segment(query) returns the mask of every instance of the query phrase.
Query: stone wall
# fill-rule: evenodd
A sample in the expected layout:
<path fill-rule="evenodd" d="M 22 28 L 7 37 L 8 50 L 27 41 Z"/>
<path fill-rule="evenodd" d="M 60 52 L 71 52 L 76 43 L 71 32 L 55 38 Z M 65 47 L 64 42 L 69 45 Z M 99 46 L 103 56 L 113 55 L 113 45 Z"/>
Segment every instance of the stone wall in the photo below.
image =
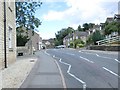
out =
<path fill-rule="evenodd" d="M 15 15 L 15 5 L 14 0 L 11 0 L 14 2 L 6 2 L 6 12 L 5 10 L 6 14 L 6 52 L 7 58 L 6 56 L 7 60 L 7 66 L 8 66 L 16 60 L 16 30 Z M 4 4 L 3 0 L 1 0 L 0 3 L 0 69 L 4 68 L 4 64 L 5 66 L 4 62 L 5 60 L 4 55 L 5 57 L 4 50 L 4 37 L 5 39 L 4 34 Z M 9 31 L 9 27 L 10 27 L 12 28 L 11 35 L 12 33 L 11 38 L 11 48 L 9 47 L 9 43 L 10 37 L 9 39 L 10 34 Z"/>
<path fill-rule="evenodd" d="M 99 46 L 95 45 L 97 46 L 90 46 L 89 49 L 92 50 L 97 50 L 110 51 L 120 51 L 120 46 Z"/>
<path fill-rule="evenodd" d="M 1 0 L 0 3 L 0 69 L 4 68 L 3 67 L 4 61 L 4 22 L 3 24 L 4 20 L 4 5 L 3 7 L 4 3 L 3 5 L 3 0 Z"/>

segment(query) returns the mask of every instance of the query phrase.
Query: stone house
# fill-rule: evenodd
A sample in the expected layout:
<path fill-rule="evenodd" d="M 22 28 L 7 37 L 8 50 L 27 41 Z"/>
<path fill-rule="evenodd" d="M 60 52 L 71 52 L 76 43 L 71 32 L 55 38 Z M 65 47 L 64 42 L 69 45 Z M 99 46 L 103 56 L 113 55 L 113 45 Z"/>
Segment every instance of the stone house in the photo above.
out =
<path fill-rule="evenodd" d="M 66 36 L 63 40 L 63 43 L 67 48 L 70 44 L 70 42 L 76 39 L 81 39 L 85 44 L 86 42 L 86 40 L 88 36 L 88 33 L 87 32 L 79 31 L 75 31 L 75 32 Z"/>
<path fill-rule="evenodd" d="M 11 2 L 4 2 L 4 0 L 1 0 L 0 3 L 0 69 L 7 68 L 11 63 L 15 62 L 16 58 L 16 30 L 15 15 L 15 5 L 14 1 L 15 2 L 14 0 Z"/>
<path fill-rule="evenodd" d="M 29 50 L 32 50 L 32 51 L 29 51 L 29 55 L 30 54 L 34 51 L 40 50 L 41 48 L 42 43 L 42 39 L 38 33 L 34 31 L 34 34 L 32 36 L 32 31 L 30 31 L 29 30 L 28 35 L 30 38 L 30 39 L 26 44 L 25 46 L 27 46 Z M 32 49 L 30 49 L 30 48 L 31 48 Z"/>
<path fill-rule="evenodd" d="M 49 38 L 51 39 L 46 39 L 42 40 L 43 45 L 44 44 L 46 48 L 54 48 L 55 46 L 55 38 Z"/>

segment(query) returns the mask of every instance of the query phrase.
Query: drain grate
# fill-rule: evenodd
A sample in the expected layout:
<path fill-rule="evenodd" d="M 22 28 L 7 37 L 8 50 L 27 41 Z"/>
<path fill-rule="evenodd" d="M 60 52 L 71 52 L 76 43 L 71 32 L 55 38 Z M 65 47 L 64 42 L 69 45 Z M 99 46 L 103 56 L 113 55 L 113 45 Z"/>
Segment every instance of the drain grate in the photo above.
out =
<path fill-rule="evenodd" d="M 35 62 L 35 60 L 30 60 L 30 62 Z"/>

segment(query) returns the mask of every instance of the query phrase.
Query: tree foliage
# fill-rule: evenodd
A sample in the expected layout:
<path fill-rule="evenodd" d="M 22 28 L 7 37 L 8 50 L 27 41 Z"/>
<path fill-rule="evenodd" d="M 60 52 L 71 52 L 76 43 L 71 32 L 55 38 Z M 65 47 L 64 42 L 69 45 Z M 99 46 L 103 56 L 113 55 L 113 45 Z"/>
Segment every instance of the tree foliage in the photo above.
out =
<path fill-rule="evenodd" d="M 84 42 L 80 39 L 75 39 L 74 42 L 74 48 L 77 48 L 77 45 L 80 44 L 84 44 Z"/>
<path fill-rule="evenodd" d="M 34 16 L 36 9 L 37 11 L 37 7 L 38 8 L 41 6 L 42 2 L 15 2 L 16 8 L 16 26 L 18 27 L 22 26 L 26 27 L 27 30 L 35 30 L 33 29 L 40 27 L 38 26 L 42 24 L 41 23 L 39 19 L 35 17 L 35 14 Z"/>
<path fill-rule="evenodd" d="M 56 38 L 56 42 L 55 45 L 62 45 L 63 43 L 63 38 L 69 34 L 74 32 L 74 29 L 71 27 L 67 27 L 69 28 L 65 28 L 57 32 L 57 34 L 55 34 Z"/>
<path fill-rule="evenodd" d="M 40 27 L 38 26 L 41 25 L 41 21 L 37 18 L 36 18 L 34 14 L 35 14 L 35 12 L 37 9 L 38 8 L 41 6 L 42 2 L 15 2 L 16 10 L 16 24 L 17 28 L 16 26 L 17 36 L 16 34 L 17 38 L 17 46 L 24 46 L 29 39 L 28 38 L 28 30 L 32 30 L 33 33 L 35 29 L 36 28 Z M 24 27 L 25 29 L 22 28 Z"/>
<path fill-rule="evenodd" d="M 109 23 L 106 22 L 105 26 L 105 30 L 104 31 L 105 35 L 108 35 L 112 33 L 113 32 L 120 32 L 120 23 L 114 21 L 110 23 Z"/>
<path fill-rule="evenodd" d="M 96 24 L 92 23 L 84 23 L 83 26 L 83 31 L 89 30 L 90 28 L 94 28 L 92 27 Z"/>
<path fill-rule="evenodd" d="M 28 36 L 18 35 L 17 36 L 17 46 L 25 46 L 25 45 L 29 39 Z"/>
<path fill-rule="evenodd" d="M 77 29 L 79 31 L 83 31 L 83 27 L 82 29 L 80 24 Z"/>
<path fill-rule="evenodd" d="M 104 39 L 103 35 L 101 35 L 100 31 L 96 30 L 93 34 L 92 36 L 92 40 L 94 43 L 95 45 L 97 40 L 98 41 Z"/>

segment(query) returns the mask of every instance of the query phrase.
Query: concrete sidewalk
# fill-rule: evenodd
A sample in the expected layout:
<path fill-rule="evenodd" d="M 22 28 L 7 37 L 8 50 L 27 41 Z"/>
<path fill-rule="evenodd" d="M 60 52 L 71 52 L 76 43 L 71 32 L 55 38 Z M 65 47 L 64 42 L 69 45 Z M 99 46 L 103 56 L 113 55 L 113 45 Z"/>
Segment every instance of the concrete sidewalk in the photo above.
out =
<path fill-rule="evenodd" d="M 55 59 L 54 59 L 50 56 L 44 53 L 44 51 L 38 51 L 40 52 L 36 52 L 36 54 L 38 57 L 38 58 L 37 62 L 35 66 L 32 70 L 29 75 L 21 86 L 20 88 L 66 88 L 64 84 L 64 79 L 62 77 L 62 73 L 60 71 L 59 65 L 56 64 Z"/>
<path fill-rule="evenodd" d="M 26 78 L 30 72 L 32 68 L 35 64 L 37 60 L 37 57 L 34 55 L 29 55 L 27 56 L 23 56 L 17 57 L 16 61 L 12 64 L 7 67 L 9 68 L 6 68 L 1 71 L 0 72 L 0 82 L 1 80 L 0 85 L 0 89 L 5 88 L 19 88 L 20 87 L 22 83 Z"/>

